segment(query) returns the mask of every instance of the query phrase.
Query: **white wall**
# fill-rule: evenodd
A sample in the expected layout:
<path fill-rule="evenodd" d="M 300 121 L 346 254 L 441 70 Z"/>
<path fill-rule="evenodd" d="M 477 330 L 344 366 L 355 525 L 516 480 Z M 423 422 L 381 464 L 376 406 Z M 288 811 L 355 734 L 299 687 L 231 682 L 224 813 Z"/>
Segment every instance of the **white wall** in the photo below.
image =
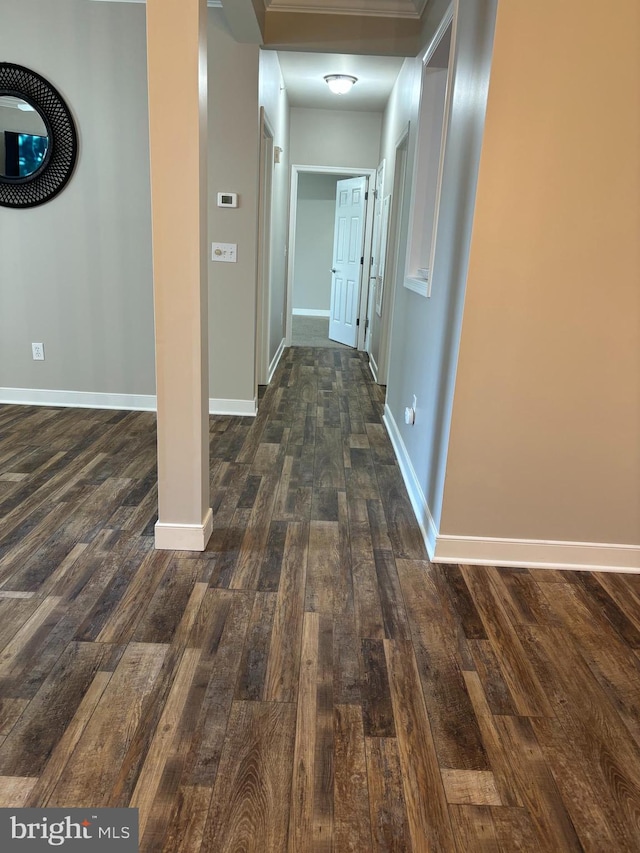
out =
<path fill-rule="evenodd" d="M 469 253 L 479 158 L 481 150 L 496 4 L 495 0 L 471 0 L 459 6 L 454 62 L 455 78 L 445 153 L 444 171 L 432 283 L 432 296 L 428 299 L 403 287 L 404 261 L 400 265 L 400 280 L 395 292 L 387 399 L 388 415 L 405 454 L 403 461 L 410 475 L 408 480 L 424 523 L 428 527 L 428 511 L 433 518 L 432 539 L 440 523 L 452 403 Z M 416 128 L 419 94 L 420 66 L 406 63 L 386 113 L 383 134 L 383 154 L 387 159 L 386 183 L 393 174 L 393 146 L 408 118 Z M 417 396 L 416 422 L 412 427 L 404 424 L 404 409 Z M 400 259 L 406 258 L 406 239 L 400 247 Z M 409 157 L 409 175 L 413 169 L 413 160 Z"/>
<path fill-rule="evenodd" d="M 291 152 L 290 163 L 298 165 L 307 165 L 364 168 L 377 168 L 379 161 L 382 114 L 371 112 L 352 112 L 340 110 L 331 110 L 292 108 L 290 138 Z"/>
<path fill-rule="evenodd" d="M 274 132 L 274 145 L 282 149 L 279 163 L 275 163 L 273 168 L 271 220 L 270 271 L 271 288 L 269 314 L 269 360 L 272 361 L 285 335 L 286 293 L 286 258 L 288 219 L 290 146 L 289 131 L 289 105 L 276 51 L 261 50 L 259 60 L 259 105 L 264 108 Z"/>
<path fill-rule="evenodd" d="M 344 176 L 300 172 L 298 179 L 298 185 L 293 293 L 293 311 L 320 310 L 329 311 L 331 291 L 331 269 L 333 253 L 336 189 L 337 180 Z"/>
<path fill-rule="evenodd" d="M 75 119 L 79 134 L 79 156 L 75 173 L 63 191 L 47 204 L 26 210 L 0 207 L 0 387 L 147 394 L 155 394 L 145 33 L 145 6 L 66 0 L 2 0 L 1 27 L 2 60 L 21 64 L 43 75 L 61 92 Z M 34 362 L 30 354 L 32 341 L 45 343 L 46 362 Z"/>

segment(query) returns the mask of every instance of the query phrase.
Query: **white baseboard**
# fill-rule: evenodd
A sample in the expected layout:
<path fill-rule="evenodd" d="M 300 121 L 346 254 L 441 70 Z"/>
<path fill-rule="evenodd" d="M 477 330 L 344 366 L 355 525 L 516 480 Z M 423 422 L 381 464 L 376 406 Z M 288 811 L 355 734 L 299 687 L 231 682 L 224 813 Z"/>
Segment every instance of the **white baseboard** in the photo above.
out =
<path fill-rule="evenodd" d="M 369 351 L 369 365 L 370 371 L 375 382 L 377 383 L 378 379 L 378 367 L 373 355 Z"/>
<path fill-rule="evenodd" d="M 330 318 L 330 310 L 320 309 L 307 309 L 303 308 L 299 309 L 293 308 L 291 313 L 295 316 L 321 317 Z"/>
<path fill-rule="evenodd" d="M 156 411 L 156 395 L 141 395 L 92 392 L 67 391 L 43 389 L 0 388 L 0 403 L 35 406 L 67 407 L 151 411 Z"/>
<path fill-rule="evenodd" d="M 444 535 L 438 535 L 433 560 L 438 563 L 451 563 L 565 570 L 590 570 L 640 573 L 640 546 L 579 542 L 513 539 Z"/>
<path fill-rule="evenodd" d="M 214 415 L 241 416 L 255 416 L 257 412 L 257 401 L 255 397 L 252 400 L 212 398 L 209 399 L 209 414 Z"/>
<path fill-rule="evenodd" d="M 283 352 L 285 348 L 285 338 L 283 338 L 269 366 L 268 377 L 267 384 L 270 383 L 273 376 L 277 367 Z"/>
<path fill-rule="evenodd" d="M 204 551 L 212 533 L 213 527 L 213 518 L 212 509 L 209 508 L 201 524 L 176 524 L 156 522 L 155 527 L 155 549 L 162 550 Z"/>
<path fill-rule="evenodd" d="M 437 534 L 437 529 L 418 479 L 412 464 L 405 445 L 389 406 L 385 405 L 383 420 L 392 443 L 416 518 L 419 525 L 430 559 L 434 553 Z"/>
<path fill-rule="evenodd" d="M 0 388 L 0 404 L 14 404 L 18 405 L 107 409 L 139 411 L 157 411 L 156 395 L 143 395 L 69 391 L 42 389 Z M 209 414 L 216 414 L 246 416 L 255 416 L 257 411 L 256 400 L 240 400 L 209 398 Z"/>

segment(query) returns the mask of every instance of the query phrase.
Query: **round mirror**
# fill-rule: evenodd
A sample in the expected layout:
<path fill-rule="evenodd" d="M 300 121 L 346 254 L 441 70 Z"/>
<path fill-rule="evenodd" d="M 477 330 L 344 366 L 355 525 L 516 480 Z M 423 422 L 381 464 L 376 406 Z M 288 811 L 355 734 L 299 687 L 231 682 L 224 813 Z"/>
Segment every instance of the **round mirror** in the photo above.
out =
<path fill-rule="evenodd" d="M 4 95 L 0 97 L 0 176 L 7 178 L 24 178 L 34 175 L 45 163 L 49 145 L 49 134 L 43 118 L 34 105 L 22 98 Z"/>
<path fill-rule="evenodd" d="M 73 174 L 78 152 L 77 133 L 72 115 L 61 95 L 48 81 L 36 72 L 14 63 L 0 62 L 0 206 L 23 208 L 32 207 L 50 201 L 64 188 Z"/>

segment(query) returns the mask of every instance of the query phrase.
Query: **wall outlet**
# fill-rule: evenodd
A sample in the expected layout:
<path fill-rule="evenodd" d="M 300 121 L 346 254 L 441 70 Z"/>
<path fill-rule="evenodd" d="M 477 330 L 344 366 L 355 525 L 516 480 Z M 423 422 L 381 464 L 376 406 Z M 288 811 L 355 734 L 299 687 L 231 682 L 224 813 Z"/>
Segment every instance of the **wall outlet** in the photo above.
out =
<path fill-rule="evenodd" d="M 40 342 L 41 343 L 32 343 L 32 356 L 33 360 L 45 360 L 44 348 L 44 344 Z"/>
<path fill-rule="evenodd" d="M 413 395 L 413 404 L 410 408 L 408 405 L 405 409 L 405 423 L 408 425 L 414 425 L 415 423 L 417 404 L 417 399 L 416 395 Z"/>

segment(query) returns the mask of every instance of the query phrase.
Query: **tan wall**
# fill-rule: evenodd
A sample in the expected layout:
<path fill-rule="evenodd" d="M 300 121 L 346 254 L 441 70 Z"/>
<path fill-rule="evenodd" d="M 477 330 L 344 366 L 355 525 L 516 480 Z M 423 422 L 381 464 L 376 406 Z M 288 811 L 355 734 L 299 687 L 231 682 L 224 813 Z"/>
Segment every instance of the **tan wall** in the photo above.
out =
<path fill-rule="evenodd" d="M 633 544 L 640 543 L 640 89 L 639 84 L 640 6 L 636 0 L 621 0 L 602 13 L 601 5 L 573 0 L 499 3 L 487 117 L 479 179 L 444 498 L 441 534 Z"/>
<path fill-rule="evenodd" d="M 201 70 L 207 66 L 206 0 L 185 0 L 178 11 L 173 4 L 147 4 L 147 43 L 152 213 L 152 228 L 157 396 L 158 499 L 159 519 L 156 529 L 156 547 L 203 550 L 210 534 L 209 477 L 207 335 L 206 171 L 207 159 L 207 102 L 206 79 Z M 180 152 L 180 192 L 176 192 L 175 167 L 176 152 Z"/>

